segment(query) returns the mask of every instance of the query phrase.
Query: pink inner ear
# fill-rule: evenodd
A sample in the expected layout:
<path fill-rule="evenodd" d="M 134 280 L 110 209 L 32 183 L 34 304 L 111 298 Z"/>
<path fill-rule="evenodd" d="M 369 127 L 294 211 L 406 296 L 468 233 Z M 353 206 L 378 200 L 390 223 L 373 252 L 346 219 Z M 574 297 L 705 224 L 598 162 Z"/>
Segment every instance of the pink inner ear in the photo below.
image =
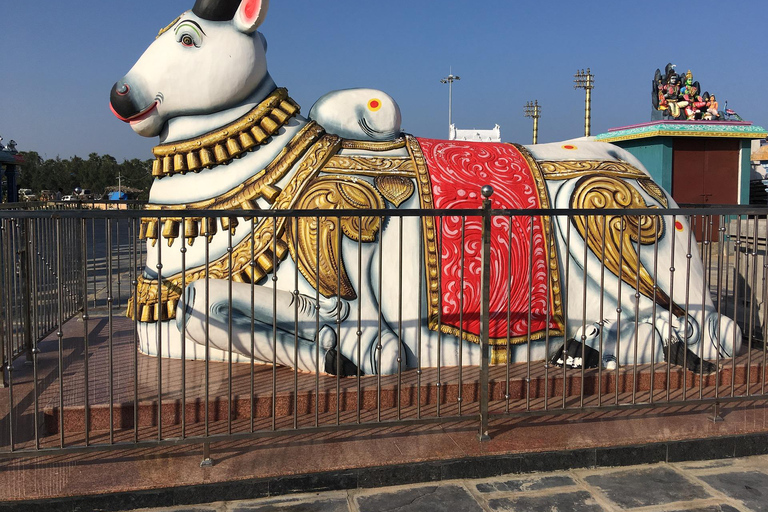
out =
<path fill-rule="evenodd" d="M 253 22 L 258 14 L 260 10 L 261 4 L 261 0 L 246 0 L 243 8 L 243 12 L 244 16 L 249 22 Z"/>

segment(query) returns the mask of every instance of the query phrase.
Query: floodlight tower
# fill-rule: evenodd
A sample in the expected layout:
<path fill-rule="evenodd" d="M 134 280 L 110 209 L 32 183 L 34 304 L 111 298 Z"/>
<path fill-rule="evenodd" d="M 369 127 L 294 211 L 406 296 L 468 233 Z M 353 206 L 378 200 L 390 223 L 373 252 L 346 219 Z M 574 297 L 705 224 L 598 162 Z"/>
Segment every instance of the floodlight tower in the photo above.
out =
<path fill-rule="evenodd" d="M 585 73 L 583 69 L 577 72 L 574 76 L 574 89 L 584 89 L 586 93 L 585 122 L 585 136 L 591 136 L 591 91 L 594 87 L 594 75 L 592 75 L 590 70 L 588 67 Z"/>
<path fill-rule="evenodd" d="M 449 117 L 449 132 L 452 125 L 452 88 L 453 82 L 462 79 L 458 76 L 454 76 L 451 71 L 448 77 L 443 78 L 440 82 L 444 84 L 446 83 L 449 84 L 449 111 L 448 109 Z"/>
<path fill-rule="evenodd" d="M 524 107 L 524 116 L 533 119 L 533 143 L 534 145 L 538 143 L 538 121 L 540 117 L 541 112 L 541 108 L 539 105 L 537 99 L 532 102 L 528 101 Z"/>

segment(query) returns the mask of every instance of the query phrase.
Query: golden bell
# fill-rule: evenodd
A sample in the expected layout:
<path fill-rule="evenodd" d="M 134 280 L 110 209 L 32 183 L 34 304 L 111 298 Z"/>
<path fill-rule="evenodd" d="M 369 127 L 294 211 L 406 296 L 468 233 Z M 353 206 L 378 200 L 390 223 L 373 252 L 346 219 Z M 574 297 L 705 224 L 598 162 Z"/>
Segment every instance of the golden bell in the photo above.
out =
<path fill-rule="evenodd" d="M 168 238 L 178 238 L 180 230 L 180 222 L 176 220 L 165 220 L 163 224 L 163 237 Z"/>
<path fill-rule="evenodd" d="M 278 124 L 282 125 L 286 123 L 291 116 L 288 113 L 284 112 L 279 109 L 274 109 L 270 115 L 275 119 Z"/>
<path fill-rule="evenodd" d="M 158 219 L 149 219 L 147 222 L 146 232 L 145 234 L 147 239 L 154 240 L 158 239 Z"/>
<path fill-rule="evenodd" d="M 268 134 L 274 134 L 280 127 L 275 121 L 268 117 L 266 117 L 261 120 L 260 125 L 263 130 Z"/>
<path fill-rule="evenodd" d="M 217 163 L 221 164 L 225 162 L 229 159 L 229 155 L 224 145 L 218 143 L 214 148 L 214 155 Z"/>
<path fill-rule="evenodd" d="M 243 150 L 247 151 L 256 146 L 257 144 L 251 135 L 247 133 L 242 133 L 239 137 L 239 142 Z"/>
<path fill-rule="evenodd" d="M 242 153 L 242 149 L 240 145 L 236 139 L 231 138 L 227 140 L 226 147 L 228 152 L 230 156 L 236 156 Z"/>
<path fill-rule="evenodd" d="M 199 223 L 198 219 L 192 219 L 188 218 L 184 220 L 184 236 L 189 239 L 190 238 L 196 238 L 199 234 Z"/>
<path fill-rule="evenodd" d="M 258 265 L 258 263 L 253 263 L 245 267 L 244 271 L 248 276 L 251 283 L 258 284 L 262 280 L 267 277 L 267 273 L 262 270 Z"/>
<path fill-rule="evenodd" d="M 257 257 L 257 263 L 266 273 L 270 273 L 274 268 L 274 262 L 273 260 L 274 256 L 272 250 L 266 249 L 262 254 Z"/>
<path fill-rule="evenodd" d="M 171 156 L 165 156 L 163 160 L 163 174 L 167 175 L 172 173 L 173 171 L 173 160 Z"/>
<path fill-rule="evenodd" d="M 197 171 L 203 167 L 196 153 L 192 152 L 188 153 L 186 158 L 187 160 L 186 164 L 188 170 L 193 172 Z"/>
<path fill-rule="evenodd" d="M 186 162 L 186 158 L 184 154 L 178 154 L 174 156 L 174 173 L 185 173 L 187 170 Z"/>
<path fill-rule="evenodd" d="M 293 115 L 297 113 L 299 109 L 298 109 L 296 105 L 289 101 L 282 101 L 279 106 L 279 108 L 283 111 L 287 112 L 288 114 Z"/>
<path fill-rule="evenodd" d="M 216 218 L 209 217 L 204 219 L 203 220 L 203 224 L 204 230 L 203 234 L 209 237 L 211 237 L 216 234 L 218 230 L 217 225 Z"/>
<path fill-rule="evenodd" d="M 213 166 L 215 162 L 212 154 L 209 149 L 204 148 L 200 150 L 200 161 L 203 167 L 209 168 Z"/>
<path fill-rule="evenodd" d="M 159 158 L 154 160 L 153 165 L 152 176 L 156 178 L 162 177 L 164 176 L 163 169 L 163 164 L 162 162 Z"/>
<path fill-rule="evenodd" d="M 251 134 L 258 144 L 262 144 L 269 136 L 262 128 L 258 126 L 251 127 Z"/>

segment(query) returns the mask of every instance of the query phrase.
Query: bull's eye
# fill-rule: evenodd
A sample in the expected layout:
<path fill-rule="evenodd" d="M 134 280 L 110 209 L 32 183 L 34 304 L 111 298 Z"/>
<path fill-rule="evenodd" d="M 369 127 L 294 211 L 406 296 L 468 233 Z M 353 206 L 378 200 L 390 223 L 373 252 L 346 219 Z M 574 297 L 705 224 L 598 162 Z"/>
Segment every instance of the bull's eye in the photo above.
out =
<path fill-rule="evenodd" d="M 183 46 L 187 48 L 192 48 L 194 47 L 199 48 L 202 44 L 205 33 L 202 29 L 196 22 L 189 20 L 184 20 L 175 28 L 176 40 Z"/>

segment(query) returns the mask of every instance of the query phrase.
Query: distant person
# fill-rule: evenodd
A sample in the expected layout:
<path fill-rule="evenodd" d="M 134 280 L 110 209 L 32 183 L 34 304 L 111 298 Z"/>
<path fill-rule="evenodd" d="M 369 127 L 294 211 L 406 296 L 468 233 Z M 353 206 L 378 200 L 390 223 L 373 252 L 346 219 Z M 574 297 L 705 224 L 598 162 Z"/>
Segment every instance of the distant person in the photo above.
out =
<path fill-rule="evenodd" d="M 61 201 L 63 192 L 62 188 L 59 188 L 56 193 L 55 196 L 55 201 Z"/>

